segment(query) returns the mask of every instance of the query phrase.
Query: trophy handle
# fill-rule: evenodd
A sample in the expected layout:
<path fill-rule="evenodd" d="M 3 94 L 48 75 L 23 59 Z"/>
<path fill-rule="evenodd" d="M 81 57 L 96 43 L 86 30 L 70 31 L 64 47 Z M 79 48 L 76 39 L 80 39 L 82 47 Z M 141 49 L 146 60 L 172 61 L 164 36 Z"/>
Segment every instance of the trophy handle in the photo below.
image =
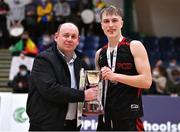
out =
<path fill-rule="evenodd" d="M 77 117 L 77 125 L 78 127 L 81 123 L 82 125 L 82 118 L 81 120 L 83 107 L 84 106 L 84 102 L 78 102 Z M 84 68 L 81 68 L 80 73 L 79 89 L 80 90 L 82 90 L 82 92 L 85 88 L 85 73 Z"/>
<path fill-rule="evenodd" d="M 85 86 L 86 75 L 85 74 L 84 68 L 81 68 L 80 73 L 80 79 L 79 86 L 79 90 L 84 90 Z"/>

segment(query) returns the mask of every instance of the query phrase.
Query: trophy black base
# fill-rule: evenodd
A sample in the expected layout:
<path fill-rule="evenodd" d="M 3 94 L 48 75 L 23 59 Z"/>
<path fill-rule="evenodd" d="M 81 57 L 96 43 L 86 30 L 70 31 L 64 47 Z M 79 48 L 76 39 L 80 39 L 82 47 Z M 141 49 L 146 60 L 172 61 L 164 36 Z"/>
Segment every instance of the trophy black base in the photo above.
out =
<path fill-rule="evenodd" d="M 92 115 L 100 115 L 104 114 L 104 111 L 100 110 L 101 111 L 91 111 L 87 110 L 89 111 L 83 110 L 82 114 L 87 116 Z"/>
<path fill-rule="evenodd" d="M 101 105 L 97 104 L 89 103 L 85 103 L 82 113 L 84 114 L 82 115 L 99 115 L 104 114 L 104 112 Z"/>

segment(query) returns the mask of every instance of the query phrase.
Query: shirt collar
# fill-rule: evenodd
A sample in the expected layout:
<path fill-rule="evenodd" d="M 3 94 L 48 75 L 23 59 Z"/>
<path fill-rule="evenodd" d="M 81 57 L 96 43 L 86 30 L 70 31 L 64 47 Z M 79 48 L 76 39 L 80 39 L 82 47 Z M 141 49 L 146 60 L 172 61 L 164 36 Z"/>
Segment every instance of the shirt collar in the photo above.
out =
<path fill-rule="evenodd" d="M 74 62 L 77 57 L 76 53 L 74 52 L 72 57 L 68 62 L 68 58 L 58 47 L 57 49 L 58 51 L 63 57 L 66 61 L 68 64 L 69 62 L 69 64 Z"/>

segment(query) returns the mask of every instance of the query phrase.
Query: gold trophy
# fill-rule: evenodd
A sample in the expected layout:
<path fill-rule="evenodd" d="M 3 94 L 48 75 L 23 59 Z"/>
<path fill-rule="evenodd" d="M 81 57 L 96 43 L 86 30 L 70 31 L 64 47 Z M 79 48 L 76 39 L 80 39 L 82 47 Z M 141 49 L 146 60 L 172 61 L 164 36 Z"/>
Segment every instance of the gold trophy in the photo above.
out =
<path fill-rule="evenodd" d="M 85 86 L 85 90 L 92 87 L 97 86 L 98 86 L 98 96 L 96 100 L 90 101 L 85 101 L 84 104 L 82 111 L 82 114 L 85 115 L 99 115 L 104 113 L 104 112 L 102 104 L 102 91 L 103 85 L 102 85 L 103 83 L 101 77 L 101 72 L 97 70 L 86 70 L 84 75 L 85 79 L 84 84 L 85 82 L 84 88 Z"/>

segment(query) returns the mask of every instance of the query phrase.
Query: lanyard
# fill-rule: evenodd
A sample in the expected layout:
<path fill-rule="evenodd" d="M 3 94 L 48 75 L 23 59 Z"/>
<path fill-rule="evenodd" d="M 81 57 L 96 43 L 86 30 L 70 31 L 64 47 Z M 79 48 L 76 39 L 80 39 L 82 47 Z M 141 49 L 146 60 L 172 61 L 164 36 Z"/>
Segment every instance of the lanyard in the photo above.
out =
<path fill-rule="evenodd" d="M 109 45 L 106 53 L 107 57 L 108 65 L 114 73 L 115 69 L 117 55 L 117 51 L 119 43 L 120 42 L 123 40 L 123 36 L 121 36 L 117 45 L 115 46 L 112 59 L 111 61 L 111 52 L 110 47 Z M 111 63 L 112 63 L 112 64 L 111 65 Z"/>
<path fill-rule="evenodd" d="M 111 62 L 111 55 L 109 46 L 106 53 L 107 55 L 107 57 L 108 65 L 114 73 L 115 69 L 116 62 L 117 54 L 117 50 L 118 44 L 114 49 L 112 61 Z M 111 63 L 112 62 L 112 65 Z"/>
<path fill-rule="evenodd" d="M 110 51 L 111 53 L 110 48 L 109 46 L 106 53 L 107 57 L 108 65 L 114 73 L 115 69 L 117 55 L 117 52 L 118 44 L 115 48 L 113 53 L 112 64 L 111 63 L 111 54 Z M 103 104 L 104 102 L 104 106 L 105 108 L 106 98 L 108 84 L 108 80 L 105 80 L 104 96 L 104 100 Z M 104 117 L 103 120 L 105 121 Z"/>

